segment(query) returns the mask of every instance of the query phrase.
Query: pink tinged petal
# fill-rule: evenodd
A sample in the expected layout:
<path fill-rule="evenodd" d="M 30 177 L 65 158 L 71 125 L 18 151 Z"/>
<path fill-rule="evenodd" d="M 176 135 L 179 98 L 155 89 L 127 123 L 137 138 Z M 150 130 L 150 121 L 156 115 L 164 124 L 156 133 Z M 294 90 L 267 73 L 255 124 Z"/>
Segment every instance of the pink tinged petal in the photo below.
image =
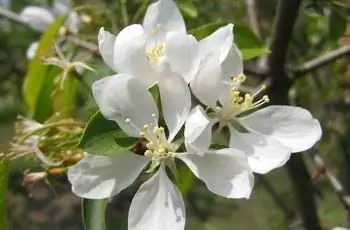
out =
<path fill-rule="evenodd" d="M 101 55 L 105 63 L 112 69 L 117 72 L 118 72 L 117 68 L 114 65 L 113 59 L 114 57 L 114 46 L 116 38 L 114 35 L 107 31 L 105 31 L 103 27 L 99 30 L 98 39 L 99 50 Z"/>
<path fill-rule="evenodd" d="M 207 150 L 211 144 L 212 138 L 212 126 L 217 121 L 209 119 L 201 106 L 196 106 L 191 112 L 187 120 L 186 120 L 184 133 L 186 149 L 188 152 L 195 153 L 200 153 Z"/>
<path fill-rule="evenodd" d="M 39 31 L 43 31 L 47 29 L 47 28 L 54 20 L 54 18 L 50 11 L 44 8 L 40 7 L 32 6 L 27 6 L 20 14 L 20 18 L 23 20 L 32 28 Z"/>
<path fill-rule="evenodd" d="M 185 226 L 185 206 L 180 192 L 174 184 L 169 179 L 163 166 L 161 166 L 157 173 L 140 187 L 133 199 L 130 207 L 128 221 L 128 230 L 144 230 L 148 229 L 157 230 L 183 230 Z"/>
<path fill-rule="evenodd" d="M 241 122 L 248 128 L 266 136 L 269 136 L 279 141 L 283 145 L 289 148 L 294 152 L 299 152 L 304 151 L 310 148 L 321 138 L 322 130 L 318 120 L 313 118 L 310 112 L 300 107 L 292 106 L 269 106 L 242 118 Z"/>
<path fill-rule="evenodd" d="M 213 33 L 200 41 L 199 44 L 199 51 L 200 57 L 204 59 L 209 55 L 214 52 L 217 52 L 219 55 L 219 60 L 221 64 L 226 58 L 232 46 L 233 42 L 233 24 L 229 24 L 227 25 L 222 27 L 218 29 Z"/>
<path fill-rule="evenodd" d="M 265 174 L 274 169 L 283 166 L 287 162 L 291 154 L 291 149 L 284 146 L 272 137 L 253 133 L 240 133 L 230 126 L 230 147 L 238 149 L 246 153 L 248 157 L 248 161 L 249 165 L 253 172 L 261 174 Z"/>
<path fill-rule="evenodd" d="M 249 167 L 247 157 L 245 153 L 235 149 L 226 148 L 228 149 L 222 149 L 215 151 L 202 153 L 202 155 L 190 153 L 179 154 L 177 157 L 186 163 L 186 164 L 198 178 L 202 180 L 210 191 L 224 197 L 231 198 L 249 198 L 254 184 L 254 177 L 252 172 Z"/>
<path fill-rule="evenodd" d="M 163 32 L 170 31 L 175 31 L 179 32 L 186 33 L 186 28 L 184 20 L 180 12 L 175 3 L 171 0 L 160 0 L 148 6 L 143 22 L 143 26 L 147 34 L 153 34 L 159 30 Z"/>
<path fill-rule="evenodd" d="M 148 86 L 152 85 L 156 79 L 156 75 L 154 71 L 148 61 L 146 55 L 146 42 L 143 29 L 141 25 L 135 24 L 126 27 L 117 35 L 115 43 L 113 55 L 114 55 L 113 60 L 117 72 L 129 74 L 137 78 L 144 84 Z"/>
<path fill-rule="evenodd" d="M 121 191 L 133 183 L 148 162 L 148 158 L 137 155 L 131 152 L 127 152 L 111 156 L 102 156 L 86 154 L 83 159 L 76 164 L 70 167 L 67 174 L 69 180 L 72 185 L 72 191 L 77 195 L 84 198 L 93 199 L 102 199 L 111 197 L 118 194 Z"/>
<path fill-rule="evenodd" d="M 92 87 L 93 94 L 101 112 L 106 119 L 112 120 L 116 121 L 121 128 L 130 136 L 139 136 L 139 134 L 145 124 L 154 124 L 154 120 L 158 120 L 158 108 L 151 94 L 137 79 L 125 74 L 119 74 L 117 75 L 109 76 L 95 82 Z M 132 124 L 126 121 L 126 118 L 130 120 Z"/>
<path fill-rule="evenodd" d="M 222 75 L 223 79 L 228 80 L 229 80 L 229 77 L 233 76 L 237 76 L 243 73 L 243 58 L 241 52 L 236 45 L 237 44 L 233 44 L 225 60 L 223 61 L 221 66 L 222 70 Z"/>
<path fill-rule="evenodd" d="M 166 122 L 169 132 L 168 140 L 172 141 L 183 125 L 189 114 L 191 107 L 191 96 L 190 91 L 187 84 L 183 78 L 177 74 L 171 71 L 168 63 L 164 63 L 161 71 L 158 85 L 159 87 L 162 108 L 165 122 Z"/>
<path fill-rule="evenodd" d="M 198 49 L 197 40 L 193 36 L 177 32 L 171 32 L 166 35 L 165 48 L 166 46 L 165 55 L 171 65 L 172 70 L 185 78 L 186 82 L 189 82 L 193 77 L 197 69 L 198 63 L 198 54 L 197 56 Z"/>
<path fill-rule="evenodd" d="M 207 57 L 204 61 L 203 59 L 200 65 L 197 75 L 194 77 L 190 83 L 190 86 L 193 93 L 197 98 L 199 100 L 206 105 L 208 105 L 213 108 L 217 107 L 217 102 L 219 98 L 222 88 L 226 86 L 222 83 L 221 74 L 221 70 L 219 62 L 219 58 L 218 53 L 213 53 Z"/>

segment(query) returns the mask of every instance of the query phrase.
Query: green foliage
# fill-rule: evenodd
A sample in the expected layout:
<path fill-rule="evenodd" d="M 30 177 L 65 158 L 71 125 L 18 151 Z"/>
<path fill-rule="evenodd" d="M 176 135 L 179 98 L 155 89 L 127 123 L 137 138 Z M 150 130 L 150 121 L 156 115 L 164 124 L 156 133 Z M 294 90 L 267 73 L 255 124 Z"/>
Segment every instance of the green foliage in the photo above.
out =
<path fill-rule="evenodd" d="M 83 149 L 90 154 L 99 155 L 112 155 L 124 152 L 131 149 L 137 142 L 138 138 L 131 137 L 124 133 L 122 129 L 113 121 L 106 120 L 100 112 L 98 112 L 92 116 L 86 127 L 79 145 Z"/>
<path fill-rule="evenodd" d="M 244 60 L 248 60 L 260 56 L 268 54 L 270 51 L 267 45 L 260 39 L 247 27 L 239 24 L 234 24 L 234 35 L 235 41 L 242 53 Z M 190 30 L 189 33 L 194 35 L 198 40 L 202 39 L 212 33 L 219 28 L 226 25 L 228 22 L 217 21 Z"/>
<path fill-rule="evenodd" d="M 345 34 L 346 28 L 348 21 L 346 15 L 342 14 L 345 13 L 341 11 L 341 9 L 336 8 L 332 8 L 331 15 L 330 13 L 328 25 L 329 36 L 335 39 L 337 39 Z"/>
<path fill-rule="evenodd" d="M 52 68 L 42 63 L 42 58 L 50 56 L 52 52 L 52 46 L 59 31 L 65 20 L 65 16 L 61 16 L 53 23 L 50 26 L 47 30 L 42 36 L 40 40 L 38 48 L 35 56 L 30 64 L 28 74 L 24 82 L 23 93 L 25 102 L 28 104 L 29 112 L 34 118 L 38 118 L 35 112 L 40 104 L 38 102 L 40 101 L 39 97 L 42 96 L 42 90 L 49 85 L 50 87 L 52 79 L 48 80 L 48 72 Z M 43 118 L 43 115 L 38 115 L 39 118 Z M 49 94 L 44 96 L 49 97 Z"/>
<path fill-rule="evenodd" d="M 6 212 L 7 214 L 6 197 L 7 190 L 8 176 L 8 163 L 6 157 L 0 154 L 0 230 L 6 230 L 7 228 L 7 217 Z"/>
<path fill-rule="evenodd" d="M 97 200 L 83 199 L 82 200 L 82 215 L 84 227 L 84 230 L 104 230 L 106 229 L 105 216 L 105 212 L 108 200 L 108 199 Z"/>
<path fill-rule="evenodd" d="M 197 18 L 198 16 L 198 11 L 195 5 L 190 1 L 181 1 L 177 3 L 177 4 L 181 12 L 184 16 L 187 16 L 191 18 Z"/>

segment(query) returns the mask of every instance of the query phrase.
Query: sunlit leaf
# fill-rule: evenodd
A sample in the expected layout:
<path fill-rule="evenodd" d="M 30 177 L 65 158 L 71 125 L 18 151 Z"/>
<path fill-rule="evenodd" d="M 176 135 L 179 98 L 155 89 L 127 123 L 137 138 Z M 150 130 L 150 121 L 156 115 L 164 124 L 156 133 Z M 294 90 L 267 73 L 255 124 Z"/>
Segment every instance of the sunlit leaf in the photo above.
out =
<path fill-rule="evenodd" d="M 29 107 L 29 111 L 33 114 L 36 109 L 38 97 L 42 89 L 46 82 L 46 71 L 48 67 L 42 63 L 42 58 L 50 56 L 52 52 L 52 46 L 59 31 L 65 20 L 65 16 L 59 16 L 55 22 L 51 24 L 44 34 L 42 36 L 40 40 L 38 48 L 35 56 L 30 64 L 28 74 L 24 82 L 23 93 L 25 101 Z"/>
<path fill-rule="evenodd" d="M 83 199 L 82 200 L 82 216 L 84 228 L 84 230 L 105 230 L 106 228 L 105 213 L 108 200 L 108 199 L 97 200 Z"/>
<path fill-rule="evenodd" d="M 181 1 L 177 3 L 178 6 L 183 15 L 193 18 L 196 18 L 198 16 L 198 12 L 196 7 L 192 2 L 187 0 L 188 1 Z"/>
<path fill-rule="evenodd" d="M 196 37 L 197 40 L 200 40 L 214 32 L 217 29 L 227 24 L 226 22 L 218 21 L 210 23 L 198 27 L 190 30 L 189 29 L 189 33 Z"/>
<path fill-rule="evenodd" d="M 131 149 L 137 142 L 138 138 L 131 137 L 124 133 L 118 125 L 114 121 L 110 121 L 105 119 L 99 111 L 89 121 L 86 127 L 79 145 L 83 149 L 90 154 L 95 155 L 112 155 L 124 152 Z"/>

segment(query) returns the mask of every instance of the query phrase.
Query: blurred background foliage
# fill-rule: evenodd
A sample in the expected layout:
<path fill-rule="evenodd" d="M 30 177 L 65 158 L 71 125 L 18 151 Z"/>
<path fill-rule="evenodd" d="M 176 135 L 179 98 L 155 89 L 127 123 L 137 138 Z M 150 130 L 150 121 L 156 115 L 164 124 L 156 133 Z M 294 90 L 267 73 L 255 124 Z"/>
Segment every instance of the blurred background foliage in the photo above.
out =
<path fill-rule="evenodd" d="M 30 115 L 42 122 L 58 112 L 64 117 L 73 117 L 84 122 L 97 110 L 88 89 L 92 82 L 111 73 L 99 56 L 94 53 L 70 43 L 69 49 L 76 54 L 81 50 L 79 60 L 84 59 L 96 72 L 86 71 L 79 73 L 72 71 L 62 89 L 57 91 L 56 75 L 61 71 L 56 67 L 48 66 L 40 70 L 45 72 L 45 77 L 54 76 L 44 87 L 35 92 L 36 96 L 31 105 L 25 102 L 34 91 L 32 87 L 39 84 L 38 75 L 30 72 L 33 64 L 26 57 L 26 49 L 32 42 L 40 39 L 41 33 L 32 30 L 25 25 L 0 17 L 0 151 L 8 152 L 10 142 L 15 134 L 13 123 L 19 113 L 25 116 Z M 289 93 L 292 104 L 300 105 L 310 110 L 321 122 L 324 132 L 322 140 L 313 150 L 304 154 L 312 180 L 318 207 L 318 212 L 322 226 L 327 229 L 337 226 L 349 226 L 349 213 L 345 210 L 327 179 L 312 161 L 312 154 L 316 152 L 321 155 L 326 162 L 328 170 L 334 173 L 342 182 L 346 191 L 350 192 L 350 59 L 346 56 L 301 77 L 295 81 Z M 188 215 L 187 229 L 227 230 L 238 229 L 278 230 L 283 229 L 303 229 L 297 207 L 295 194 L 285 169 L 281 168 L 265 176 L 256 177 L 256 186 L 250 200 L 229 200 L 210 194 L 200 182 L 190 177 L 179 187 L 186 192 L 185 197 Z M 23 229 L 32 230 L 48 229 L 57 230 L 82 229 L 79 199 L 70 193 L 70 188 L 64 175 L 52 175 L 28 188 L 22 185 L 24 170 L 30 167 L 31 171 L 40 170 L 39 164 L 32 165 L 34 161 L 22 160 L 11 163 L 7 204 L 9 229 Z M 350 29 L 349 22 L 350 2 L 346 0 L 305 0 L 302 5 L 290 44 L 287 69 L 293 70 L 305 62 L 342 46 L 350 45 Z M 223 0 L 179 0 L 177 2 L 185 18 L 188 29 L 200 37 L 206 35 L 219 23 L 233 22 L 239 34 L 235 38 L 241 48 L 257 48 L 259 53 L 264 53 L 272 35 L 272 23 L 275 15 L 277 0 L 256 1 L 258 31 L 253 34 L 254 28 L 250 25 L 245 1 Z M 73 3 L 80 11 L 91 17 L 91 21 L 83 26 L 76 38 L 92 43 L 96 43 L 98 29 L 102 26 L 115 33 L 128 24 L 141 22 L 145 8 L 151 0 L 78 0 Z M 128 189 L 114 199 L 108 207 L 107 216 L 112 220 L 108 222 L 109 229 L 126 229 L 127 212 L 131 198 L 139 184 Z M 8 6 L 2 0 L 2 7 L 7 7 L 12 11 L 18 13 L 27 5 L 49 6 L 52 2 L 43 0 L 8 0 Z M 247 68 L 264 70 L 264 56 L 257 59 L 250 59 L 256 55 L 252 50 L 246 50 Z M 257 86 L 262 80 L 259 74 L 248 75 L 251 86 Z M 29 84 L 29 90 L 22 90 L 26 77 L 32 74 L 33 78 Z M 55 54 L 51 45 L 46 51 L 49 56 Z M 41 59 L 37 58 L 38 65 L 42 68 Z M 203 25 L 208 25 L 199 29 L 194 29 Z"/>

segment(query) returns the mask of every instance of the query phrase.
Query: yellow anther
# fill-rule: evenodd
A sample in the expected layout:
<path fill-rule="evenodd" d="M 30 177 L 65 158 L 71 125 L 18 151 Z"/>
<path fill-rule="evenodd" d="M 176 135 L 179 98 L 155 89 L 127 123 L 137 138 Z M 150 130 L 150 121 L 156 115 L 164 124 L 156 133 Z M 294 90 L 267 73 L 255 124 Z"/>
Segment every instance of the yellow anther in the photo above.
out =
<path fill-rule="evenodd" d="M 164 55 L 165 51 L 165 44 L 163 43 L 157 43 L 154 47 L 150 48 L 147 52 L 147 56 L 148 60 L 157 64 L 159 63 L 161 59 Z"/>
<path fill-rule="evenodd" d="M 147 125 L 146 123 L 143 127 L 144 130 L 147 130 L 149 127 L 148 123 Z"/>
<path fill-rule="evenodd" d="M 139 135 L 141 137 L 145 137 L 146 133 L 144 132 L 140 132 Z"/>
<path fill-rule="evenodd" d="M 264 95 L 262 99 L 267 103 L 271 101 L 270 100 L 268 96 L 266 95 Z"/>
<path fill-rule="evenodd" d="M 152 157 L 153 153 L 151 150 L 146 150 L 144 154 L 144 155 L 148 157 Z"/>

